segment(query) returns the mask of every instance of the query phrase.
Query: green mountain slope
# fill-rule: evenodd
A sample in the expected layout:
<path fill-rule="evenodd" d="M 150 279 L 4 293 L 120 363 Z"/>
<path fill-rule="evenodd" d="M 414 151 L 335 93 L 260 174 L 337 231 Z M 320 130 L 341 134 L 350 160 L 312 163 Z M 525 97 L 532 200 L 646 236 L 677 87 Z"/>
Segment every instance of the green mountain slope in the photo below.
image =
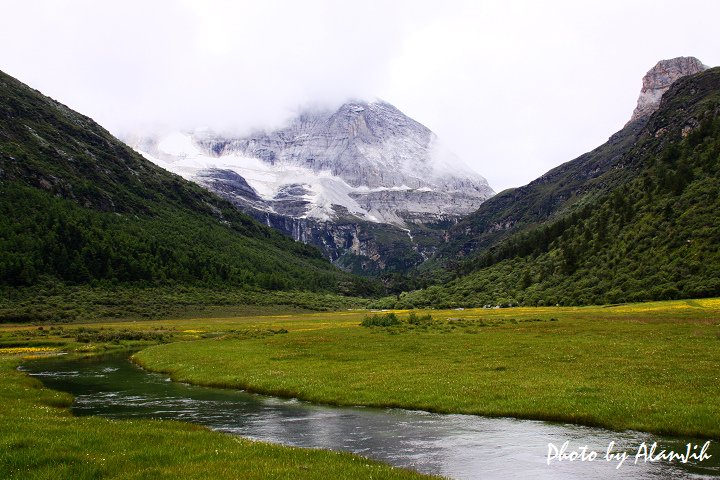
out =
<path fill-rule="evenodd" d="M 514 234 L 534 227 L 566 213 L 578 204 L 586 203 L 608 191 L 633 175 L 628 169 L 628 155 L 637 141 L 646 123 L 646 119 L 641 119 L 630 124 L 612 136 L 605 144 L 571 161 L 557 167 L 525 186 L 506 190 L 484 202 L 478 210 L 463 219 L 448 232 L 449 240 L 439 250 L 436 259 L 449 259 L 467 256 L 491 247 Z"/>
<path fill-rule="evenodd" d="M 0 72 L 0 286 L 23 287 L 49 283 L 74 284 L 192 285 L 215 286 L 219 285 L 271 290 L 341 291 L 356 293 L 369 285 L 338 270 L 325 261 L 315 249 L 290 240 L 244 215 L 227 202 L 195 185 L 155 166 L 116 139 L 94 122 Z"/>
<path fill-rule="evenodd" d="M 554 170 L 525 187 L 504 193 L 490 200 L 458 227 L 462 233 L 451 240 L 443 253 L 455 280 L 400 296 L 400 301 L 387 300 L 386 304 L 450 306 L 475 306 L 505 304 L 583 304 L 720 295 L 720 94 L 720 68 L 678 80 L 665 95 L 660 109 L 643 124 L 629 125 L 604 146 Z M 602 159 L 604 164 L 593 167 L 593 159 Z M 515 223 L 502 224 L 503 218 L 512 218 Z"/>

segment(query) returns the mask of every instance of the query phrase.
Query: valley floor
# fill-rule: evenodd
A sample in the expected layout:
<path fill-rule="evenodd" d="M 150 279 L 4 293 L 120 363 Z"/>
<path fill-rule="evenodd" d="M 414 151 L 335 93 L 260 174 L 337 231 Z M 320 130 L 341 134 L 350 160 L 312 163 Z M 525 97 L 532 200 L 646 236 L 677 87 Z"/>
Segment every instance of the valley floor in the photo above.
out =
<path fill-rule="evenodd" d="M 331 404 L 403 407 L 437 412 L 460 413 L 562 421 L 621 430 L 632 429 L 670 435 L 720 438 L 720 376 L 720 299 L 636 304 L 611 307 L 480 309 L 431 311 L 432 320 L 407 321 L 408 311 L 395 311 L 400 324 L 386 327 L 359 326 L 366 314 L 349 312 L 241 320 L 223 319 L 194 326 L 212 337 L 189 343 L 173 343 L 152 347 L 134 354 L 135 361 L 148 369 L 169 374 L 173 379 L 197 384 L 237 388 Z M 242 326 L 247 332 L 227 333 Z"/>
<path fill-rule="evenodd" d="M 0 476 L 4 478 L 200 478 L 233 478 L 243 471 L 243 478 L 324 478 L 329 470 L 337 478 L 413 478 L 413 474 L 344 454 L 301 450 L 250 442 L 181 423 L 148 421 L 111 421 L 98 418 L 74 418 L 67 412 L 70 397 L 43 388 L 14 369 L 23 356 L 66 350 L 90 354 L 113 348 L 148 346 L 134 355 L 135 361 L 149 369 L 170 374 L 173 379 L 203 385 L 231 387 L 325 403 L 347 405 L 392 406 L 435 411 L 552 420 L 689 437 L 720 438 L 720 298 L 598 307 L 563 307 L 418 311 L 412 320 L 408 311 L 370 313 L 363 311 L 211 318 L 190 318 L 55 325 L 0 325 L 0 399 L 5 407 L 0 414 Z M 373 319 L 388 326 L 361 326 L 361 321 Z M 387 321 L 392 312 L 399 321 Z"/>

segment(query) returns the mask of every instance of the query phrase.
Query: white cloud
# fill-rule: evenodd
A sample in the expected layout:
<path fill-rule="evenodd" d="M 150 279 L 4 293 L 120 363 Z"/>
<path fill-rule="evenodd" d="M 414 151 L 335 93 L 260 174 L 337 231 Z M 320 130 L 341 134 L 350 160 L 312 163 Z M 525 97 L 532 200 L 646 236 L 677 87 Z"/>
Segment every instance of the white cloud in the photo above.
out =
<path fill-rule="evenodd" d="M 642 75 L 659 59 L 693 54 L 709 65 L 720 65 L 720 38 L 713 34 L 720 4 L 712 1 L 689 0 L 680 4 L 668 1 L 539 2 L 503 1 L 305 1 L 169 1 L 5 0 L 3 7 L 3 28 L 0 32 L 0 69 L 99 121 L 116 134 L 161 125 L 180 127 L 206 126 L 241 131 L 277 125 L 306 103 L 333 104 L 351 97 L 384 98 L 431 128 L 469 164 L 486 177 L 496 189 L 524 184 L 551 168 L 599 145 L 625 122 L 634 107 Z"/>

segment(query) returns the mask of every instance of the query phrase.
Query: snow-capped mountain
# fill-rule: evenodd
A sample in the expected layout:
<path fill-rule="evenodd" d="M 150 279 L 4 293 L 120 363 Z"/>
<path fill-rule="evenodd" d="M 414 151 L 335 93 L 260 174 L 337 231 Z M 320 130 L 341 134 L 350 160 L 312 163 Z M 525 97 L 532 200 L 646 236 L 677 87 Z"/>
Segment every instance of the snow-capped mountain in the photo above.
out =
<path fill-rule="evenodd" d="M 223 180 L 238 181 L 238 176 L 247 184 L 236 193 L 258 209 L 300 218 L 311 218 L 326 221 L 348 213 L 364 220 L 401 225 L 423 218 L 470 213 L 494 193 L 484 178 L 471 170 L 443 146 L 429 129 L 404 115 L 389 103 L 378 102 L 348 102 L 335 111 L 304 112 L 283 129 L 242 138 L 221 136 L 205 130 L 188 133 L 175 132 L 134 142 L 133 146 L 152 161 L 184 177 L 209 186 Z"/>
<path fill-rule="evenodd" d="M 460 216 L 471 212 L 494 193 L 484 178 L 470 169 L 456 156 L 446 149 L 431 131 L 386 102 L 352 101 L 335 110 L 310 110 L 303 112 L 282 129 L 240 137 L 222 135 L 206 130 L 167 133 L 128 141 L 130 145 L 156 164 L 218 192 L 247 212 L 299 240 L 318 245 L 335 261 L 348 250 L 356 255 L 367 256 L 362 250 L 363 241 L 336 238 L 339 226 L 370 224 L 389 225 L 410 239 L 409 247 L 418 250 L 412 231 L 439 223 L 453 222 Z M 319 227 L 326 232 L 321 240 L 314 235 Z"/>

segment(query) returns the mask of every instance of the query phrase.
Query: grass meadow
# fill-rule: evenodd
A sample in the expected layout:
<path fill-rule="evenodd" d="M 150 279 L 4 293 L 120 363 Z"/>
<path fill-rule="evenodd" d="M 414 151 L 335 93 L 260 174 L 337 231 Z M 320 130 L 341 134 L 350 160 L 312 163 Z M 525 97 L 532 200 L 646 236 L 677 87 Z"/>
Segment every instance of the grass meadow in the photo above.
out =
<path fill-rule="evenodd" d="M 169 374 L 174 380 L 213 386 L 230 387 L 330 404 L 412 408 L 432 411 L 539 419 L 720 440 L 720 298 L 594 307 L 558 307 L 372 312 L 361 310 L 313 313 L 259 311 L 229 316 L 52 324 L 2 324 L 0 332 L 0 478 L 329 478 L 422 478 L 417 474 L 347 454 L 283 447 L 248 441 L 181 422 L 141 420 L 117 421 L 91 417 L 75 418 L 69 413 L 70 395 L 49 390 L 15 368 L 25 359 L 62 352 L 89 355 L 118 349 L 139 348 L 133 359 L 148 369 Z"/>
<path fill-rule="evenodd" d="M 399 320 L 398 325 L 366 327 L 360 325 L 369 314 L 352 312 L 244 319 L 217 319 L 195 325 L 197 341 L 154 346 L 134 354 L 135 361 L 149 369 L 166 373 L 176 380 L 205 385 L 230 387 L 330 404 L 399 407 L 449 413 L 462 413 L 562 421 L 621 430 L 632 429 L 670 435 L 720 438 L 720 299 L 596 307 L 481 309 L 418 312 L 417 319 L 429 314 L 433 320 L 409 322 L 410 311 L 381 312 L 377 317 L 394 313 Z"/>

